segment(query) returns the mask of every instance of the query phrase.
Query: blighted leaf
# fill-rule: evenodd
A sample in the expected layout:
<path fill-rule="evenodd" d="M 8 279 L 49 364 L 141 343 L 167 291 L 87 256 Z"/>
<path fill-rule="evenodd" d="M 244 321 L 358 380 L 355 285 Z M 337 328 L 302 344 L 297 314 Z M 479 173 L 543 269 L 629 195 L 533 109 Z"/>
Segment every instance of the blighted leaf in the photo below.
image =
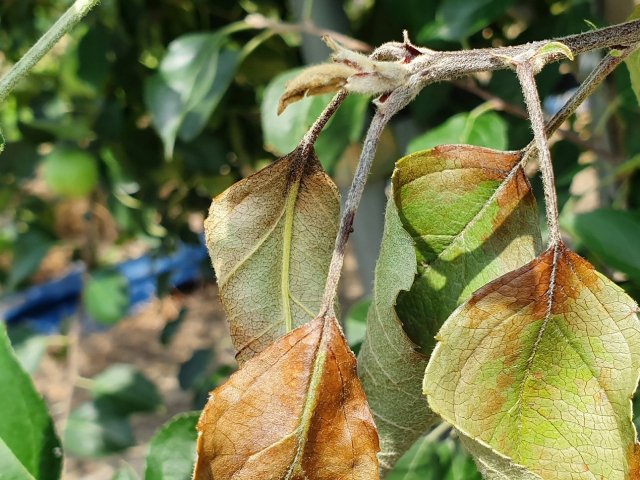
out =
<path fill-rule="evenodd" d="M 376 268 L 373 303 L 368 315 L 367 334 L 359 356 L 360 377 L 378 426 L 381 443 L 380 468 L 389 470 L 400 457 L 429 427 L 435 418 L 421 394 L 421 383 L 435 333 L 453 310 L 483 284 L 533 259 L 540 249 L 538 210 L 523 171 L 518 165 L 520 155 L 470 146 L 448 145 L 405 157 L 398 162 L 393 177 L 380 256 Z"/>
<path fill-rule="evenodd" d="M 631 417 L 631 397 L 638 383 L 640 360 L 640 327 L 637 304 L 616 285 L 598 272 L 586 261 L 559 243 L 525 266 L 494 281 L 479 290 L 449 318 L 438 334 L 438 343 L 425 374 L 424 391 L 432 408 L 468 437 L 525 467 L 543 479 L 629 479 L 632 466 L 636 468 L 635 448 L 636 432 Z M 487 478 L 504 478 L 497 474 Z"/>
<path fill-rule="evenodd" d="M 325 282 L 337 232 L 340 206 L 338 190 L 322 168 L 312 147 L 301 144 L 296 150 L 257 173 L 237 183 L 213 200 L 205 225 L 207 243 L 218 280 L 221 301 L 227 314 L 237 358 L 241 364 L 263 349 L 279 337 L 316 317 L 320 309 Z"/>
<path fill-rule="evenodd" d="M 193 480 L 258 479 L 262 478 L 310 480 L 349 478 L 355 480 L 374 480 L 378 478 L 377 453 L 379 449 L 375 425 L 356 374 L 356 361 L 335 319 L 320 317 L 280 338 L 248 362 L 223 385 L 212 393 L 199 421 L 198 456 Z"/>
<path fill-rule="evenodd" d="M 146 458 L 146 464 L 144 480 L 187 480 L 191 478 L 196 457 L 196 450 L 197 434 L 196 427 L 200 412 L 189 412 L 178 415 L 163 425 L 149 442 L 149 452 Z"/>
<path fill-rule="evenodd" d="M 277 111 L 278 115 L 282 114 L 287 107 L 291 104 L 300 101 L 306 96 L 320 95 L 321 94 L 335 92 L 345 85 L 349 76 L 358 72 L 355 68 L 342 64 L 336 64 L 328 63 L 312 66 L 302 71 L 299 75 L 288 81 L 285 87 L 285 91 L 280 98 Z"/>
<path fill-rule="evenodd" d="M 57 480 L 60 476 L 62 461 L 62 453 L 59 440 L 54 430 L 53 424 L 44 401 L 37 392 L 30 377 L 21 367 L 11 348 L 4 323 L 0 321 L 0 383 L 5 393 L 0 395 L 0 478 L 14 480 Z"/>
<path fill-rule="evenodd" d="M 286 84 L 285 92 L 280 99 L 278 106 L 278 114 L 282 113 L 289 105 L 309 96 L 334 92 L 344 88 L 350 92 L 374 95 L 391 91 L 404 84 L 408 79 L 410 72 L 406 63 L 399 61 L 378 61 L 360 53 L 345 48 L 329 37 L 322 38 L 334 52 L 332 56 L 335 63 L 320 64 L 307 68 Z"/>

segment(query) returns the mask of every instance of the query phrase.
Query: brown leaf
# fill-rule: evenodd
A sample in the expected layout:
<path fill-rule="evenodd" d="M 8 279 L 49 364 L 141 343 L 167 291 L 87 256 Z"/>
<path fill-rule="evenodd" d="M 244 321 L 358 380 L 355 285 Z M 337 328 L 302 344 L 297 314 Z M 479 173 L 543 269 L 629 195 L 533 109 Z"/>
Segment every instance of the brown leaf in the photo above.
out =
<path fill-rule="evenodd" d="M 335 319 L 319 317 L 276 341 L 249 361 L 224 384 L 213 392 L 199 422 L 198 455 L 193 480 L 260 479 L 318 480 L 325 479 L 374 480 L 378 478 L 378 464 L 376 455 L 379 450 L 378 439 L 374 422 L 356 373 L 356 361 Z"/>
<path fill-rule="evenodd" d="M 330 63 L 326 63 L 313 66 L 305 70 L 286 84 L 285 91 L 280 99 L 278 107 L 278 116 L 291 104 L 301 100 L 307 95 L 311 96 L 334 92 L 337 91 L 345 85 L 349 76 L 359 72 L 357 69 L 344 64 Z"/>

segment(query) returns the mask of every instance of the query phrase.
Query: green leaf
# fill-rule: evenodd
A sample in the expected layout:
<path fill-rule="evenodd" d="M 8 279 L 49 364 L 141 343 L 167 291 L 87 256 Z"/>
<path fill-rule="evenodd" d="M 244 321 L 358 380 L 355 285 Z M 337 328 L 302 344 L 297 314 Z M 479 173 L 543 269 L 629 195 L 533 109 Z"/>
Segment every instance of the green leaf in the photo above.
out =
<path fill-rule="evenodd" d="M 573 226 L 574 232 L 595 255 L 607 265 L 626 274 L 636 282 L 640 284 L 640 216 L 633 212 L 604 208 L 575 216 Z"/>
<path fill-rule="evenodd" d="M 122 274 L 115 272 L 97 272 L 89 281 L 85 286 L 83 293 L 83 303 L 88 313 L 101 323 L 112 324 L 117 322 L 126 316 L 129 307 L 130 301 L 127 279 Z"/>
<path fill-rule="evenodd" d="M 444 0 L 440 5 L 436 13 L 436 21 L 425 26 L 419 33 L 419 41 L 426 41 L 434 39 L 451 40 L 462 40 L 483 29 L 507 10 L 513 4 L 515 0 Z"/>
<path fill-rule="evenodd" d="M 366 333 L 366 325 L 367 313 L 372 302 L 372 298 L 364 298 L 351 307 L 346 318 L 346 329 L 345 327 L 347 341 L 354 354 L 358 354 Z"/>
<path fill-rule="evenodd" d="M 468 113 L 462 113 L 451 117 L 441 125 L 412 140 L 407 147 L 407 154 L 432 148 L 439 145 L 450 144 L 468 144 L 501 150 L 505 150 L 508 145 L 507 125 L 500 115 L 492 111 L 488 111 L 481 106 Z"/>
<path fill-rule="evenodd" d="M 138 412 L 154 412 L 162 403 L 162 399 L 155 384 L 146 377 L 132 365 L 126 364 L 114 364 L 93 378 L 91 389 L 96 399 L 100 399 L 110 403 L 114 411 L 122 415 Z"/>
<path fill-rule="evenodd" d="M 8 278 L 8 288 L 13 289 L 20 285 L 38 270 L 42 261 L 50 249 L 55 243 L 51 236 L 37 229 L 33 228 L 24 233 L 19 235 L 14 245 L 12 266 Z"/>
<path fill-rule="evenodd" d="M 55 433 L 53 423 L 48 413 L 45 403 L 36 390 L 29 375 L 23 370 L 11 347 L 4 323 L 0 322 L 0 383 L 4 392 L 0 397 L 0 477 L 14 480 L 56 480 L 60 477 L 62 461 L 60 442 Z"/>
<path fill-rule="evenodd" d="M 46 336 L 38 334 L 26 325 L 17 325 L 8 328 L 8 335 L 15 354 L 22 366 L 28 373 L 32 375 L 36 373 L 46 352 L 48 341 Z"/>
<path fill-rule="evenodd" d="M 85 402 L 71 412 L 66 426 L 64 439 L 66 449 L 81 457 L 99 457 L 122 451 L 134 445 L 135 441 L 131 425 L 127 416 L 122 415 L 115 411 L 109 402 L 99 399 L 92 402 Z"/>
<path fill-rule="evenodd" d="M 427 437 L 421 437 L 398 462 L 392 472 L 387 476 L 385 480 L 483 480 L 473 460 L 464 450 L 458 441 L 448 438 L 441 442 L 432 440 Z"/>
<path fill-rule="evenodd" d="M 385 231 L 376 271 L 373 302 L 368 317 L 368 333 L 359 355 L 359 370 L 362 383 L 378 427 L 382 451 L 379 456 L 382 468 L 390 469 L 402 454 L 428 429 L 434 417 L 421 394 L 422 376 L 434 341 L 433 336 L 452 311 L 482 285 L 534 258 L 541 246 L 537 205 L 519 163 L 520 155 L 464 145 L 448 145 L 408 156 L 398 162 L 393 176 L 390 200 L 387 207 Z"/>
<path fill-rule="evenodd" d="M 510 463 L 523 466 L 543 479 L 567 478 L 624 480 L 637 476 L 636 432 L 631 417 L 631 397 L 636 389 L 640 373 L 640 322 L 637 316 L 638 306 L 623 290 L 594 269 L 588 262 L 559 244 L 526 265 L 485 285 L 451 315 L 438 334 L 439 342 L 432 354 L 424 379 L 424 391 L 432 408 L 482 449 L 494 451 L 493 458 L 508 458 Z M 485 473 L 486 480 L 508 478 L 503 465 L 494 464 L 492 474 Z"/>
<path fill-rule="evenodd" d="M 213 358 L 213 353 L 211 349 L 199 349 L 194 351 L 190 359 L 181 364 L 178 376 L 179 384 L 182 390 L 187 390 L 194 386 L 198 380 L 201 380 Z"/>
<path fill-rule="evenodd" d="M 171 341 L 174 336 L 177 332 L 184 321 L 188 312 L 188 308 L 181 308 L 177 318 L 175 320 L 167 322 L 161 333 L 160 342 L 164 345 L 168 345 Z"/>
<path fill-rule="evenodd" d="M 149 453 L 146 459 L 146 466 L 144 480 L 191 480 L 196 457 L 197 432 L 196 427 L 200 414 L 199 412 L 191 412 L 178 415 L 163 426 L 150 441 Z"/>
<path fill-rule="evenodd" d="M 171 159 L 177 135 L 184 141 L 190 141 L 199 135 L 232 81 L 241 59 L 239 52 L 226 49 L 224 45 L 228 38 L 218 33 L 198 33 L 181 36 L 169 45 L 167 53 L 160 65 L 159 72 L 148 80 L 145 86 L 145 104 L 153 116 L 153 123 L 162 138 L 165 149 L 165 156 Z"/>
<path fill-rule="evenodd" d="M 134 469 L 127 463 L 123 462 L 123 464 L 116 474 L 113 476 L 111 480 L 139 480 L 138 476 Z"/>
<path fill-rule="evenodd" d="M 214 199 L 205 223 L 206 241 L 218 281 L 220 299 L 227 314 L 238 361 L 242 364 L 284 334 L 315 318 L 320 310 L 329 265 L 337 232 L 340 206 L 338 189 L 321 167 L 314 150 L 302 144 L 291 153 L 257 173 L 237 183 Z"/>
<path fill-rule="evenodd" d="M 285 84 L 305 69 L 300 68 L 288 71 L 278 76 L 271 81 L 265 90 L 261 106 L 262 127 L 264 136 L 265 149 L 281 156 L 293 150 L 316 119 L 333 97 L 333 94 L 329 94 L 307 97 L 302 100 L 290 105 L 281 115 L 277 115 L 278 103 L 285 90 Z M 350 94 L 330 120 L 316 142 L 315 148 L 321 162 L 325 169 L 330 170 L 349 144 L 360 139 L 365 119 L 365 114 L 369 101 L 368 97 Z"/>

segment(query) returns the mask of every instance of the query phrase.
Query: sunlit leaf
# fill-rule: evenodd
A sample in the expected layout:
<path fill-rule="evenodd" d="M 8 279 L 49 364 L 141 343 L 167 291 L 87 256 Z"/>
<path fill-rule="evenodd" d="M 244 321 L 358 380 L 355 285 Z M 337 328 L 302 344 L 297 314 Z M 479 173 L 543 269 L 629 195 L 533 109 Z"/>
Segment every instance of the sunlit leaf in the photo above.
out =
<path fill-rule="evenodd" d="M 213 392 L 199 422 L 198 457 L 193 480 L 218 480 L 246 478 L 304 478 L 312 480 L 347 478 L 355 480 L 374 480 L 378 478 L 377 452 L 378 442 L 374 423 L 356 373 L 356 361 L 335 319 L 319 317 L 282 337 L 248 362 L 222 386 Z"/>
<path fill-rule="evenodd" d="M 499 278 L 479 290 L 449 318 L 438 334 L 438 343 L 425 374 L 424 391 L 432 408 L 468 437 L 526 467 L 543 479 L 571 478 L 576 479 L 604 478 L 609 480 L 634 478 L 630 472 L 637 462 L 635 450 L 636 432 L 631 417 L 631 397 L 637 386 L 640 369 L 640 323 L 637 316 L 638 306 L 624 291 L 594 269 L 589 263 L 560 244 L 521 268 Z M 498 472 L 485 478 L 504 478 Z"/>
<path fill-rule="evenodd" d="M 181 36 L 169 45 L 167 54 L 163 59 L 158 73 L 149 78 L 145 86 L 145 103 L 153 117 L 153 123 L 164 143 L 166 157 L 172 157 L 176 136 L 188 142 L 192 140 L 200 133 L 233 79 L 240 60 L 239 52 L 224 48 L 227 37 L 218 33 L 198 33 Z"/>
<path fill-rule="evenodd" d="M 196 412 L 181 413 L 170 420 L 152 438 L 149 445 L 149 453 L 146 458 L 146 464 L 144 480 L 190 480 L 193 472 L 193 466 L 196 460 L 196 454 L 197 432 L 196 427 L 200 413 Z"/>
<path fill-rule="evenodd" d="M 500 115 L 495 112 L 477 109 L 467 113 L 458 114 L 451 117 L 441 125 L 413 139 L 407 147 L 407 154 L 413 153 L 422 150 L 430 149 L 439 145 L 450 144 L 466 144 L 485 147 L 504 151 L 508 145 L 507 125 Z"/>
<path fill-rule="evenodd" d="M 359 355 L 360 376 L 378 427 L 381 443 L 381 468 L 389 469 L 429 427 L 434 417 L 421 394 L 421 385 L 429 354 L 435 342 L 433 336 L 452 311 L 478 288 L 501 275 L 530 261 L 541 250 L 538 210 L 523 171 L 518 165 L 520 155 L 467 146 L 450 145 L 408 156 L 398 162 L 392 180 L 391 200 L 387 207 L 385 232 L 376 271 L 373 303 L 369 312 L 367 335 Z"/>
<path fill-rule="evenodd" d="M 262 126 L 264 137 L 265 148 L 278 155 L 283 155 L 295 149 L 300 140 L 332 98 L 332 94 L 307 97 L 291 105 L 279 116 L 277 112 L 280 98 L 285 90 L 285 84 L 300 73 L 303 69 L 294 69 L 286 72 L 274 78 L 265 90 L 261 108 Z M 349 95 L 344 101 L 325 127 L 322 133 L 316 142 L 315 149 L 324 167 L 329 171 L 333 165 L 340 157 L 349 144 L 360 139 L 365 119 L 365 114 L 369 99 L 360 95 Z"/>
<path fill-rule="evenodd" d="M 205 224 L 207 243 L 218 280 L 221 301 L 226 311 L 238 360 L 241 364 L 263 349 L 277 338 L 316 317 L 319 312 L 329 265 L 337 232 L 340 206 L 338 190 L 323 170 L 312 147 L 302 145 L 291 153 L 259 172 L 239 182 L 214 199 Z"/>
<path fill-rule="evenodd" d="M 57 480 L 60 476 L 62 461 L 62 453 L 59 440 L 55 433 L 53 424 L 44 401 L 37 392 L 30 377 L 21 367 L 11 348 L 4 323 L 0 321 L 0 383 L 5 393 L 0 395 L 0 478 L 15 480 Z"/>

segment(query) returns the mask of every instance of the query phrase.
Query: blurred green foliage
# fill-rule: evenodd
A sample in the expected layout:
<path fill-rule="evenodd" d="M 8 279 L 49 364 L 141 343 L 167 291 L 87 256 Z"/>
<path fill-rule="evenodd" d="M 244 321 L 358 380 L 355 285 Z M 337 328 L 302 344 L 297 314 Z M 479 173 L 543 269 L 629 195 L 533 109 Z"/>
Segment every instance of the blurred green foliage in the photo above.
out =
<path fill-rule="evenodd" d="M 477 48 L 516 44 L 586 31 L 585 20 L 604 27 L 608 21 L 597 14 L 606 1 L 570 0 L 335 0 L 103 0 L 34 70 L 0 106 L 0 124 L 6 145 L 0 159 L 0 293 L 10 293 L 65 270 L 72 260 L 83 259 L 90 269 L 84 300 L 86 309 L 105 324 L 115 323 L 127 313 L 127 287 L 108 267 L 126 256 L 129 244 L 141 244 L 154 255 L 172 250 L 179 242 L 198 243 L 198 225 L 213 198 L 235 182 L 292 150 L 331 96 L 308 98 L 294 105 L 278 118 L 275 107 L 284 85 L 307 61 L 304 47 L 318 40 L 290 29 L 281 34 L 253 28 L 243 22 L 248 15 L 262 15 L 272 21 L 300 24 L 303 20 L 293 12 L 308 11 L 318 26 L 337 29 L 373 46 L 400 38 L 404 28 L 416 43 L 437 49 Z M 640 300 L 640 212 L 640 112 L 626 66 L 620 66 L 599 92 L 589 112 L 583 111 L 568 122 L 574 137 L 553 140 L 552 152 L 566 241 Z M 431 84 L 390 124 L 389 135 L 407 153 L 449 142 L 463 142 L 500 149 L 522 149 L 533 137 L 528 123 L 456 84 Z M 81 456 L 103 456 L 135 444 L 128 415 L 157 408 L 161 401 L 152 383 L 126 366 L 116 366 L 91 380 L 93 399 L 72 412 L 65 437 L 67 450 Z M 71 4 L 70 0 L 5 0 L 0 3 L 0 75 L 4 74 Z M 366 98 L 349 97 L 315 145 L 321 161 L 330 173 L 343 171 L 353 163 L 353 147 L 360 141 L 372 111 Z M 474 466 L 453 441 L 419 443 L 402 460 L 392 478 L 475 478 Z M 211 351 L 198 351 L 180 368 L 180 386 L 194 392 L 196 409 L 202 406 L 208 391 L 223 381 L 233 369 L 216 363 Z M 172 442 L 192 448 L 197 415 L 191 414 L 172 422 L 153 439 L 145 479 L 184 478 L 163 473 L 165 456 L 173 452 Z M 566 61 L 546 67 L 537 79 L 543 102 L 567 91 L 586 75 L 576 64 Z M 520 88 L 513 72 L 501 71 L 473 79 L 479 87 L 518 108 L 523 106 Z M 45 347 L 41 337 L 17 330 L 12 336 L 19 359 L 33 373 Z M 366 302 L 354 308 L 346 323 L 350 341 L 356 349 L 362 338 Z M 71 252 L 53 272 L 42 272 L 42 261 L 58 246 Z M 184 312 L 162 332 L 162 344 L 168 344 L 184 318 Z M 190 475 L 189 457 L 176 456 L 175 465 Z M 542 199 L 541 183 L 531 178 L 538 198 Z M 591 172 L 585 191 L 578 176 Z M 135 478 L 126 466 L 117 478 Z M 606 151 L 606 156 L 589 152 L 589 145 Z"/>

